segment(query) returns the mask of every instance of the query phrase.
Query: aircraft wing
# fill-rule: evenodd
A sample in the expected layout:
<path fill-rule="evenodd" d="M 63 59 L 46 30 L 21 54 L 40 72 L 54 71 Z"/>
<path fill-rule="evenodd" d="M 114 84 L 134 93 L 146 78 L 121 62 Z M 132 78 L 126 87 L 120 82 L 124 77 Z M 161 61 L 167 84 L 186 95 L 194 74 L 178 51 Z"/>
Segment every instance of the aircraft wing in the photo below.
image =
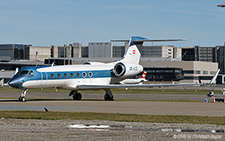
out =
<path fill-rule="evenodd" d="M 211 85 L 216 82 L 215 81 L 219 73 L 220 69 L 218 69 L 216 73 L 210 82 L 211 83 L 205 83 L 207 84 L 201 83 L 191 83 L 171 84 L 173 83 L 169 84 L 124 84 L 126 85 L 119 84 L 103 85 L 78 85 L 77 88 L 80 89 L 102 89 L 119 88 L 130 88 L 134 87 L 132 88 L 145 87 L 163 87 L 180 86 L 200 86 Z"/>
<path fill-rule="evenodd" d="M 122 85 L 117 85 L 119 84 L 115 85 L 81 85 L 77 86 L 77 88 L 84 89 L 100 89 L 115 88 L 131 88 L 146 87 L 163 87 L 178 86 L 200 86 L 203 84 L 196 84 L 190 83 L 192 84 L 138 84 Z"/>

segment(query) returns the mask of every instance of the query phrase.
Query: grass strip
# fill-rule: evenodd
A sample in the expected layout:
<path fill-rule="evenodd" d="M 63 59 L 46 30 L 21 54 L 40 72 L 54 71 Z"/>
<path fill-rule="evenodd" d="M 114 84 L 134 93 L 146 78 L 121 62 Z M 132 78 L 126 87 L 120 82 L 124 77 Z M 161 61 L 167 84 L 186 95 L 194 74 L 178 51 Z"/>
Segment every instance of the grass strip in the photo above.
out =
<path fill-rule="evenodd" d="M 26 119 L 30 119 L 51 120 L 59 120 L 63 119 L 82 120 L 101 120 L 116 121 L 137 122 L 161 123 L 181 123 L 202 124 L 210 124 L 225 125 L 225 117 L 197 116 L 176 115 L 143 115 L 129 114 L 109 113 L 99 113 L 79 112 L 74 112 L 76 113 L 68 112 L 50 112 L 30 111 L 0 111 L 0 118 L 7 118 Z"/>

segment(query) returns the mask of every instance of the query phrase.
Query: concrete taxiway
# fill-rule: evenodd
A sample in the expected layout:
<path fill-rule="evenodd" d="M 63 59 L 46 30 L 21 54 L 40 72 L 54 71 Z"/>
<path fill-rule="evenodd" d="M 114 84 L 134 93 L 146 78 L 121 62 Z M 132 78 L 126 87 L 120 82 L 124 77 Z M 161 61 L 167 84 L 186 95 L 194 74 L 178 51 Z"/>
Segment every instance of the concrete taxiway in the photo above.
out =
<path fill-rule="evenodd" d="M 132 114 L 155 115 L 187 115 L 210 116 L 225 116 L 224 108 L 225 110 L 225 104 L 221 103 L 210 103 L 188 102 L 166 102 L 132 101 L 57 101 L 53 100 L 47 101 L 33 101 L 21 102 L 6 100 L 0 100 L 0 110 L 33 110 L 44 111 L 44 107 L 51 111 L 74 112 L 86 112 L 109 113 L 119 113 Z"/>
<path fill-rule="evenodd" d="M 114 98 L 115 100 L 119 99 L 128 100 L 182 100 L 197 101 L 201 101 L 203 102 L 207 97 L 210 101 L 213 98 L 209 98 L 205 95 L 189 94 L 134 94 L 130 93 L 132 94 L 114 94 Z M 26 96 L 27 99 L 50 99 L 72 99 L 72 97 L 68 97 L 68 93 L 61 93 L 57 92 L 53 93 L 41 92 L 29 92 L 28 90 L 28 94 Z M 82 93 L 82 98 L 85 99 L 104 99 L 104 93 L 102 90 L 102 93 Z M 20 92 L 0 92 L 0 98 L 5 98 L 10 97 L 17 98 L 20 96 Z"/>
<path fill-rule="evenodd" d="M 27 96 L 27 102 L 18 102 L 17 99 L 6 99 L 6 97 L 18 97 L 20 93 L 16 92 L 0 92 L 0 110 L 31 110 L 44 111 L 44 107 L 51 111 L 74 112 L 86 112 L 109 113 L 119 113 L 132 114 L 155 115 L 188 115 L 211 116 L 225 116 L 225 112 L 223 112 L 225 108 L 225 104 L 220 102 L 221 103 L 204 103 L 204 99 L 206 98 L 206 95 L 189 95 L 177 94 L 173 95 L 169 94 L 114 94 L 115 99 L 126 99 L 149 100 L 179 100 L 191 100 L 202 101 L 200 102 L 175 102 L 143 101 L 103 101 L 99 100 L 95 101 L 84 100 L 80 101 L 74 101 L 69 98 L 67 93 L 51 93 L 33 92 L 29 92 Z M 83 95 L 84 99 L 92 98 L 103 99 L 104 94 L 98 93 L 84 93 Z M 65 100 L 53 99 L 55 98 L 67 98 L 71 100 Z M 39 99 L 44 98 L 46 99 Z"/>

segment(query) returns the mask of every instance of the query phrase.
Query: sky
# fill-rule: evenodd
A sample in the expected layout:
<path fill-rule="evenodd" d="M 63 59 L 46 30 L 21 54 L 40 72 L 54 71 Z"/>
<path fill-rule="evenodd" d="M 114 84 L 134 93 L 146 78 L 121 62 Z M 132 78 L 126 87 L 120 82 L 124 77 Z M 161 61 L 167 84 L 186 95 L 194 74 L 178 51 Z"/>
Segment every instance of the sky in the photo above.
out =
<path fill-rule="evenodd" d="M 90 42 L 108 42 L 113 39 L 128 39 L 132 36 L 140 36 L 152 39 L 187 39 L 187 41 L 181 42 L 174 42 L 154 43 L 154 45 L 174 45 L 178 47 L 192 47 L 196 45 L 204 47 L 213 47 L 217 45 L 223 45 L 225 41 L 225 8 L 220 8 L 216 5 L 225 3 L 225 0 L 156 0 L 115 0 L 111 1 L 107 0 L 0 0 L 0 44 L 15 43 L 31 44 L 34 46 L 49 46 L 53 45 L 60 46 L 64 44 L 70 44 L 75 42 L 79 42 L 86 46 Z"/>

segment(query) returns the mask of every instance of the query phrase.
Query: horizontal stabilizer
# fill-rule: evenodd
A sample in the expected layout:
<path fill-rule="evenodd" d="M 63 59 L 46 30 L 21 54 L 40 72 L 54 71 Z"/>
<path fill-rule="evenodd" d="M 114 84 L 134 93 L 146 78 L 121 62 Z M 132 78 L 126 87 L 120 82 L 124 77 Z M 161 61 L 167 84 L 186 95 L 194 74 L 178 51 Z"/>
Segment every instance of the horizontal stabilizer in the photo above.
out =
<path fill-rule="evenodd" d="M 162 42 L 175 41 L 188 41 L 184 39 L 166 39 L 164 40 L 136 40 L 133 42 Z"/>
<path fill-rule="evenodd" d="M 135 42 L 133 43 L 138 42 L 162 42 L 177 41 L 188 41 L 185 39 L 164 39 L 154 40 L 150 40 L 146 38 L 137 36 L 133 36 L 135 37 L 132 37 L 132 42 Z M 129 42 L 129 40 L 111 40 L 111 42 Z"/>
<path fill-rule="evenodd" d="M 129 40 L 111 40 L 111 42 L 129 42 Z"/>
<path fill-rule="evenodd" d="M 150 40 L 147 38 L 142 37 L 138 36 L 134 36 L 129 39 L 131 40 L 111 40 L 111 42 L 125 42 L 130 44 L 128 46 L 136 45 L 140 44 L 139 45 L 141 44 L 142 46 L 143 42 L 163 42 L 178 41 L 187 41 L 184 39 L 166 39 L 154 40 Z"/>

